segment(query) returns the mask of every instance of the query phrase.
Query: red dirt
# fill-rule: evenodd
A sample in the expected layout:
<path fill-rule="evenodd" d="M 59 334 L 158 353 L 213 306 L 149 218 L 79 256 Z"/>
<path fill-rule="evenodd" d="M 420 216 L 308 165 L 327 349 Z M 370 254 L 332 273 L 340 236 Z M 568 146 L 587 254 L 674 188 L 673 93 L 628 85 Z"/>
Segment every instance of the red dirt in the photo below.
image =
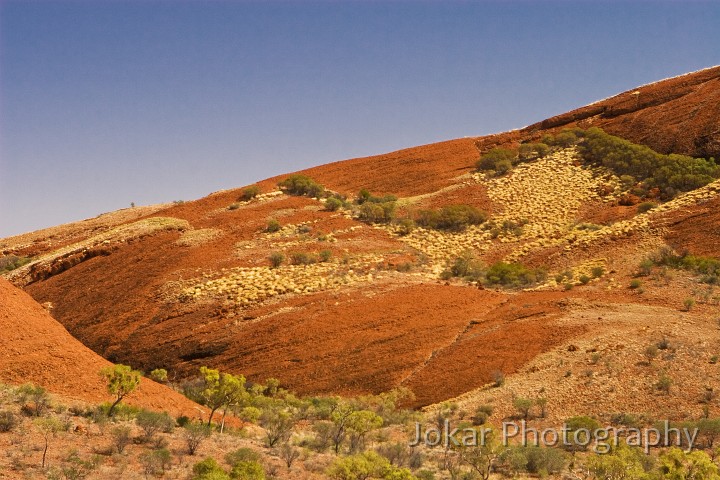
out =
<path fill-rule="evenodd" d="M 31 382 L 46 388 L 51 392 L 66 397 L 93 403 L 98 403 L 112 399 L 98 373 L 101 369 L 112 364 L 90 350 L 74 338 L 38 304 L 27 294 L 12 285 L 4 279 L 0 279 L 0 329 L 4 332 L 0 339 L 0 380 L 7 383 L 18 384 Z M 167 411 L 174 415 L 185 415 L 197 417 L 201 407 L 169 388 L 143 378 L 139 389 L 127 398 L 127 403 L 150 409 Z"/>

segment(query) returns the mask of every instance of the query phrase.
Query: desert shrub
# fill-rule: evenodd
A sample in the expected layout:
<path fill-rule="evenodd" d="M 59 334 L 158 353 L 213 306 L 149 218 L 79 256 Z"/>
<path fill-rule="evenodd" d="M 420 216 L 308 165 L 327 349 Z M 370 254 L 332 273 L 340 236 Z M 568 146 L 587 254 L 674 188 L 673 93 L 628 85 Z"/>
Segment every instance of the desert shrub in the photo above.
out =
<path fill-rule="evenodd" d="M 147 441 L 151 440 L 154 435 L 159 432 L 171 432 L 175 425 L 175 421 L 165 412 L 162 413 L 143 410 L 137 414 L 135 421 L 137 425 L 143 430 L 146 442 Z"/>
<path fill-rule="evenodd" d="M 249 480 L 263 480 L 266 478 L 264 470 L 261 464 L 257 461 L 242 461 L 235 464 L 232 468 L 230 475 L 230 479 Z"/>
<path fill-rule="evenodd" d="M 9 411 L 0 411 L 0 432 L 4 433 L 5 432 L 9 432 L 13 430 L 18 424 L 18 420 L 16 416 L 13 412 Z"/>
<path fill-rule="evenodd" d="M 492 414 L 493 412 L 493 407 L 490 405 L 480 405 L 475 411 L 471 418 L 473 425 L 484 425 Z"/>
<path fill-rule="evenodd" d="M 280 230 L 281 226 L 279 222 L 275 219 L 270 219 L 267 223 L 267 225 L 265 229 L 265 232 L 270 233 L 274 233 Z"/>
<path fill-rule="evenodd" d="M 665 393 L 669 393 L 673 382 L 671 378 L 665 374 L 662 374 L 656 383 L 655 386 L 657 389 Z"/>
<path fill-rule="evenodd" d="M 243 201 L 249 201 L 257 197 L 260 193 L 260 188 L 256 185 L 255 185 L 244 188 L 238 200 Z"/>
<path fill-rule="evenodd" d="M 414 220 L 410 218 L 403 218 L 396 221 L 397 228 L 396 232 L 401 236 L 405 236 L 410 234 L 415 229 L 416 225 Z"/>
<path fill-rule="evenodd" d="M 693 298 L 686 298 L 683 302 L 683 306 L 685 311 L 689 311 L 692 309 L 696 302 L 695 301 Z"/>
<path fill-rule="evenodd" d="M 285 256 L 281 253 L 277 252 L 273 252 L 269 257 L 269 258 L 272 268 L 277 268 L 282 264 L 285 259 Z"/>
<path fill-rule="evenodd" d="M 123 453 L 128 444 L 132 443 L 131 428 L 125 425 L 121 425 L 113 428 L 110 433 L 111 433 L 112 443 L 118 453 Z"/>
<path fill-rule="evenodd" d="M 7 255 L 0 257 L 0 273 L 13 270 L 22 266 L 30 262 L 32 260 L 27 257 L 22 257 L 14 255 Z"/>
<path fill-rule="evenodd" d="M 593 267 L 591 271 L 593 279 L 594 278 L 600 278 L 605 272 L 604 268 L 599 266 L 597 267 Z"/>
<path fill-rule="evenodd" d="M 333 211 L 333 212 L 338 210 L 344 206 L 344 202 L 340 199 L 335 197 L 329 197 L 325 203 L 325 210 L 329 211 Z"/>
<path fill-rule="evenodd" d="M 305 252 L 294 252 L 290 254 L 291 263 L 295 265 L 309 265 L 317 262 L 317 258 L 313 255 Z"/>
<path fill-rule="evenodd" d="M 545 157 L 550 151 L 550 147 L 546 144 L 542 143 L 524 143 L 519 146 L 518 151 L 518 157 L 520 161 L 525 161 L 532 160 Z"/>
<path fill-rule="evenodd" d="M 637 209 L 638 213 L 645 213 L 651 210 L 656 207 L 657 207 L 657 203 L 647 201 L 649 202 L 645 202 L 638 204 Z"/>
<path fill-rule="evenodd" d="M 567 461 L 566 454 L 560 450 L 555 448 L 550 448 L 535 446 L 528 446 L 526 447 L 521 447 L 521 451 L 527 460 L 526 467 L 527 472 L 534 474 L 557 474 L 563 470 Z"/>
<path fill-rule="evenodd" d="M 397 196 L 390 194 L 382 196 L 376 196 L 372 194 L 366 189 L 362 189 L 359 193 L 356 199 L 356 204 L 361 205 L 367 203 L 379 203 L 377 204 L 395 202 L 398 200 Z"/>
<path fill-rule="evenodd" d="M 143 452 L 138 459 L 143 468 L 145 474 L 149 476 L 162 476 L 163 472 L 169 469 L 172 463 L 172 454 L 167 448 L 162 448 L 160 449 Z"/>
<path fill-rule="evenodd" d="M 498 285 L 515 288 L 519 287 L 528 286 L 542 281 L 546 278 L 547 274 L 544 269 L 531 269 L 521 264 L 513 263 L 497 262 L 490 267 L 485 274 L 486 284 L 491 285 Z"/>
<path fill-rule="evenodd" d="M 601 426 L 599 422 L 593 418 L 583 415 L 568 418 L 565 422 L 567 429 L 567 436 L 563 442 L 563 447 L 571 451 L 585 451 L 593 438 L 595 433 Z"/>
<path fill-rule="evenodd" d="M 319 252 L 318 257 L 319 261 L 322 262 L 328 262 L 332 256 L 332 251 L 330 250 L 323 250 Z"/>
<path fill-rule="evenodd" d="M 442 277 L 444 278 L 459 277 L 471 281 L 476 281 L 482 278 L 484 271 L 482 263 L 478 260 L 475 257 L 471 251 L 466 251 L 454 260 L 443 273 Z"/>
<path fill-rule="evenodd" d="M 580 283 L 584 285 L 588 284 L 589 283 L 591 279 L 589 276 L 585 275 L 581 275 L 579 278 Z"/>
<path fill-rule="evenodd" d="M 497 147 L 492 149 L 483 155 L 481 157 L 476 163 L 476 168 L 480 171 L 498 171 L 499 167 L 504 168 L 509 164 L 511 169 L 517 158 L 516 153 L 509 149 L 501 148 Z"/>
<path fill-rule="evenodd" d="M 228 206 L 228 210 L 234 210 L 239 209 L 241 205 L 238 203 L 232 203 L 232 204 Z"/>
<path fill-rule="evenodd" d="M 585 135 L 585 133 L 582 129 L 576 128 L 565 129 L 556 135 L 544 137 L 543 140 L 548 145 L 561 148 L 567 148 L 577 144 Z"/>
<path fill-rule="evenodd" d="M 716 284 L 720 283 L 720 260 L 713 257 L 709 257 L 693 255 L 686 252 L 677 255 L 672 249 L 666 247 L 661 249 L 648 259 L 655 265 L 659 265 L 677 269 L 684 269 L 702 276 L 701 281 L 710 284 Z"/>
<path fill-rule="evenodd" d="M 168 374 L 167 370 L 162 368 L 157 368 L 159 369 L 155 369 L 150 372 L 150 379 L 159 383 L 166 383 L 168 379 Z"/>
<path fill-rule="evenodd" d="M 528 420 L 530 415 L 530 411 L 534 405 L 534 401 L 531 399 L 520 397 L 518 397 L 513 400 L 513 405 L 518 412 L 521 418 Z"/>
<path fill-rule="evenodd" d="M 202 461 L 195 463 L 192 470 L 193 472 L 192 480 L 229 480 L 230 478 L 228 475 L 217 462 L 214 458 L 208 457 Z"/>
<path fill-rule="evenodd" d="M 251 461 L 255 462 L 260 461 L 261 455 L 250 448 L 244 447 L 227 453 L 224 458 L 227 463 L 232 466 L 240 462 L 246 462 Z"/>
<path fill-rule="evenodd" d="M 359 220 L 366 223 L 390 223 L 394 218 L 396 203 L 395 201 L 390 201 L 378 203 L 367 201 L 359 206 L 357 215 Z"/>
<path fill-rule="evenodd" d="M 190 455 L 194 455 L 198 449 L 206 439 L 210 437 L 212 433 L 212 427 L 202 423 L 188 422 L 184 427 L 183 435 L 187 448 L 187 450 Z"/>
<path fill-rule="evenodd" d="M 630 286 L 629 284 L 630 289 L 638 289 L 642 286 L 642 282 L 641 281 L 637 279 L 633 279 L 632 281 L 631 279 Z"/>
<path fill-rule="evenodd" d="M 604 166 L 623 178 L 628 183 L 641 183 L 643 187 L 633 193 L 646 194 L 656 188 L 662 199 L 670 199 L 680 192 L 690 191 L 703 186 L 720 177 L 720 169 L 713 159 L 705 159 L 673 154 L 667 155 L 658 153 L 646 146 L 634 144 L 621 138 L 610 135 L 598 128 L 593 127 L 584 132 L 585 138 L 579 145 L 579 151 L 585 162 L 595 165 Z"/>
<path fill-rule="evenodd" d="M 469 225 L 478 225 L 484 223 L 487 219 L 487 214 L 472 206 L 466 205 L 452 205 L 443 207 L 438 211 L 429 210 L 421 211 L 416 221 L 417 224 L 423 227 L 457 232 L 465 230 Z"/>
<path fill-rule="evenodd" d="M 323 196 L 325 190 L 323 186 L 315 182 L 314 180 L 307 176 L 299 174 L 294 174 L 289 177 L 278 184 L 281 189 L 289 194 L 293 195 L 313 197 L 319 198 Z"/>
<path fill-rule="evenodd" d="M 23 404 L 23 410 L 36 417 L 42 416 L 48 409 L 50 405 L 49 395 L 45 388 L 32 384 L 24 384 L 17 388 L 16 393 L 20 402 Z"/>

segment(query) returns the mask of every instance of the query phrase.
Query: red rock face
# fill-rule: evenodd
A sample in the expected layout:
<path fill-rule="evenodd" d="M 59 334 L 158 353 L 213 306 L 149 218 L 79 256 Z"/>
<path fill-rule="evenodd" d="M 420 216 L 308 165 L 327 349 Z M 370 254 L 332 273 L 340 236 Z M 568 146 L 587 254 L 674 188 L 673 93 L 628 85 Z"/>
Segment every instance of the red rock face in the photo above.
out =
<path fill-rule="evenodd" d="M 551 322 L 566 309 L 559 303 L 566 297 L 584 295 L 581 289 L 565 292 L 504 294 L 413 278 L 365 284 L 340 291 L 283 297 L 232 317 L 221 300 L 190 304 L 166 299 L 167 284 L 218 273 L 229 268 L 268 265 L 268 255 L 283 247 L 267 239 L 254 243 L 271 217 L 285 225 L 308 223 L 315 235 L 344 231 L 333 244 L 305 239 L 297 249 L 332 249 L 334 258 L 372 253 L 385 260 L 414 258 L 418 254 L 391 234 L 324 210 L 317 201 L 302 197 L 281 197 L 228 210 L 241 193 L 233 189 L 190 202 L 135 215 L 131 210 L 94 221 L 80 222 L 3 241 L 3 251 L 14 253 L 51 251 L 143 217 L 161 216 L 186 221 L 190 229 L 222 232 L 200 247 L 179 246 L 180 231 L 163 231 L 109 244 L 64 260 L 54 269 L 40 272 L 25 290 L 39 302 L 52 302 L 54 317 L 88 347 L 107 358 L 147 369 L 164 367 L 182 376 L 194 373 L 201 364 L 246 375 L 260 382 L 271 376 L 301 393 L 376 393 L 403 384 L 416 392 L 418 405 L 447 399 L 490 381 L 494 370 L 512 374 L 535 356 L 579 333 Z M 312 168 L 304 172 L 330 189 L 353 196 L 364 187 L 375 193 L 410 197 L 433 193 L 413 200 L 412 208 L 438 207 L 452 203 L 466 203 L 493 212 L 494 207 L 482 184 L 458 184 L 457 177 L 472 171 L 480 153 L 498 145 L 513 146 L 571 126 L 596 127 L 662 152 L 720 158 L 720 66 L 707 70 L 641 87 L 519 130 L 491 136 L 453 140 L 370 157 L 353 159 Z M 707 228 L 709 218 L 716 226 L 717 201 L 693 212 L 681 211 L 668 225 L 667 241 L 679 248 L 686 244 L 700 254 L 717 255 L 717 229 Z M 587 204 L 575 220 L 606 224 L 636 215 L 635 199 L 627 205 Z M 610 258 L 635 247 L 635 238 L 615 238 L 596 255 Z M 101 366 L 103 360 L 73 340 L 58 324 L 58 336 L 70 339 L 56 342 L 78 347 L 66 356 L 84 355 Z M 545 249 L 524 260 L 529 265 L 545 265 L 551 256 L 561 260 L 565 252 Z M 509 252 L 500 245 L 484 259 L 493 262 Z M 259 183 L 264 193 L 274 188 L 282 176 Z M 102 388 L 93 372 L 93 399 L 102 396 Z M 0 326 L 12 332 L 16 327 L 2 324 L 3 291 L 0 287 Z M 608 294 L 608 301 L 626 301 L 624 291 Z M 35 344 L 26 344 L 27 351 L 42 351 Z M 10 372 L 26 372 L 16 365 Z M 74 371 L 68 378 L 84 378 Z M 594 301 L 599 290 L 587 296 Z"/>

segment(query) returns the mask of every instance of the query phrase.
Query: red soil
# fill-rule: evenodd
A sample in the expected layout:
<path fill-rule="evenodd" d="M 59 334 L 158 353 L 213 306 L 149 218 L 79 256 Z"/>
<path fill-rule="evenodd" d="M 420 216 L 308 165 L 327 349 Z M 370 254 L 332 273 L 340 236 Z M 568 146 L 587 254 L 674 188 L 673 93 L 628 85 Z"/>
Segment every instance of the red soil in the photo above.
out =
<path fill-rule="evenodd" d="M 95 403 L 111 400 L 99 375 L 101 369 L 112 364 L 90 350 L 74 338 L 38 304 L 27 294 L 13 286 L 4 279 L 0 279 L 0 330 L 4 331 L 0 339 L 0 381 L 13 384 L 32 383 L 43 386 L 53 393 L 69 398 Z M 150 409 L 167 411 L 174 415 L 185 415 L 197 417 L 201 407 L 167 387 L 143 378 L 139 389 L 127 398 L 127 403 Z"/>

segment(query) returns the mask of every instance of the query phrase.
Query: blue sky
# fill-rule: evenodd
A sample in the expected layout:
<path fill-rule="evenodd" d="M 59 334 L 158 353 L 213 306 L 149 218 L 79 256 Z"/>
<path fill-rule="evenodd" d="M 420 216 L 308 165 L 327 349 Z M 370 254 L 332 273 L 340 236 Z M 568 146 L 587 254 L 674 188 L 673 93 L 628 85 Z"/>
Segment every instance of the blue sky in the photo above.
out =
<path fill-rule="evenodd" d="M 198 198 L 216 190 L 241 186 L 277 174 L 342 159 L 375 154 L 446 139 L 492 133 L 520 127 L 648 82 L 720 64 L 720 2 L 393 2 L 73 1 L 5 1 L 0 2 L 0 237 L 81 219 L 128 206 Z"/>

